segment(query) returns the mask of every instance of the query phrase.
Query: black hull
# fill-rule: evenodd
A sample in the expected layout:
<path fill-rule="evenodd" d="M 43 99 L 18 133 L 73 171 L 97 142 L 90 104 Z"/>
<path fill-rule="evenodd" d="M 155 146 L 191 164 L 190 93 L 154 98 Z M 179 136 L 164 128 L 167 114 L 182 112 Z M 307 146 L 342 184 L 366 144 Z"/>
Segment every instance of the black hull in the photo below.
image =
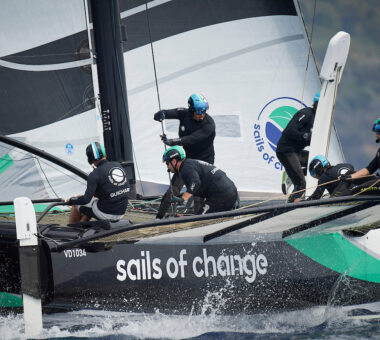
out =
<path fill-rule="evenodd" d="M 313 261 L 284 242 L 259 242 L 253 247 L 249 243 L 210 245 L 142 245 L 130 244 L 118 245 L 104 252 L 98 253 L 86 252 L 86 256 L 68 259 L 61 253 L 51 255 L 54 266 L 54 280 L 55 284 L 53 305 L 65 308 L 78 308 L 101 309 L 136 312 L 153 312 L 157 310 L 166 313 L 175 313 L 182 314 L 211 312 L 228 313 L 253 313 L 295 309 L 327 304 L 340 305 L 357 304 L 380 300 L 380 290 L 378 284 L 345 277 Z M 216 260 L 222 255 L 238 255 L 242 258 L 248 254 L 255 256 L 264 255 L 268 262 L 264 275 L 256 271 L 256 277 L 243 269 L 243 275 L 236 269 L 235 275 L 222 276 L 218 269 L 213 277 L 209 274 L 214 271 L 212 261 L 208 263 L 209 277 L 198 277 L 194 274 L 193 261 L 198 257 L 204 261 L 205 252 Z M 119 273 L 116 268 L 118 260 L 142 259 L 141 252 L 148 253 L 151 259 L 161 259 L 162 278 L 158 279 L 143 279 L 142 272 L 140 281 L 127 278 L 122 282 L 117 279 Z M 179 267 L 176 278 L 170 278 L 166 268 L 169 258 L 175 258 L 178 264 L 180 253 L 186 249 L 183 259 L 188 263 L 184 266 L 183 278 Z M 200 272 L 204 271 L 204 264 L 198 262 L 196 271 Z M 175 274 L 174 260 L 168 270 Z"/>
<path fill-rule="evenodd" d="M 93 244 L 89 246 L 55 252 L 56 243 L 42 241 L 40 251 L 43 308 L 45 312 L 84 309 L 95 309 L 137 312 L 151 312 L 158 311 L 173 314 L 195 314 L 215 312 L 225 314 L 250 313 L 259 313 L 304 308 L 319 305 L 347 305 L 365 303 L 380 300 L 379 283 L 364 281 L 340 274 L 314 261 L 283 240 L 257 241 L 255 235 L 251 235 L 254 241 L 207 244 L 181 244 L 181 241 L 170 244 L 157 242 L 157 244 L 145 243 Z M 0 285 L 2 292 L 20 293 L 18 250 L 14 241 L 2 239 L 1 255 L 2 260 Z M 182 267 L 179 259 L 182 253 Z M 63 230 L 67 227 L 56 227 Z"/>
<path fill-rule="evenodd" d="M 54 310 L 97 309 L 136 312 L 151 312 L 158 311 L 173 314 L 198 314 L 215 312 L 224 314 L 259 313 L 306 308 L 319 305 L 350 305 L 380 301 L 380 253 L 378 247 L 380 236 L 379 222 L 380 218 L 377 202 L 364 204 L 321 207 L 307 207 L 290 211 L 289 206 L 259 208 L 267 213 L 235 219 L 201 221 L 201 227 L 178 230 L 172 233 L 166 231 L 157 236 L 141 236 L 140 229 L 198 219 L 193 217 L 134 225 L 126 225 L 109 230 L 99 229 L 99 223 L 67 227 L 53 225 L 40 225 L 40 271 L 43 308 L 45 312 Z M 14 223 L 0 223 L 0 293 L 20 294 L 19 252 Z M 214 217 L 239 214 L 231 211 Z M 132 237 L 131 231 L 140 233 L 138 237 Z M 23 287 L 28 287 L 28 283 L 23 282 Z"/>

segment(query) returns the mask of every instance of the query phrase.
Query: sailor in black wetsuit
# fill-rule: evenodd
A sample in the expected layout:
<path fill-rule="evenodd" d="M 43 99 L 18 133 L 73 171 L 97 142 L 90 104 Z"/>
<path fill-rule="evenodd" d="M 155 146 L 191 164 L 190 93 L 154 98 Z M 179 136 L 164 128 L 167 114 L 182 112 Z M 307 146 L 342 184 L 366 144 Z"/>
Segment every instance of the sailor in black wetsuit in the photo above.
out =
<path fill-rule="evenodd" d="M 339 182 L 338 179 L 341 176 L 350 174 L 354 173 L 354 168 L 351 164 L 347 163 L 341 163 L 334 166 L 331 166 L 328 160 L 322 155 L 318 155 L 310 162 L 309 169 L 311 176 L 318 179 L 318 186 L 308 200 L 313 200 L 320 199 L 326 189 L 332 197 L 336 197 L 341 195 L 344 190 L 348 189 L 351 183 L 345 182 Z"/>
<path fill-rule="evenodd" d="M 188 159 L 183 149 L 179 146 L 174 146 L 165 151 L 163 156 L 163 160 L 167 165 L 169 171 L 173 173 L 178 173 L 182 178 L 186 186 L 187 190 L 181 197 L 172 196 L 172 202 L 182 203 L 194 195 L 198 196 L 205 199 L 196 214 L 204 214 L 213 212 L 226 211 L 233 209 L 238 197 L 237 190 L 233 182 L 228 178 L 224 172 L 211 164 L 198 160 Z"/>
<path fill-rule="evenodd" d="M 154 115 L 154 120 L 159 121 L 166 119 L 179 119 L 179 138 L 169 139 L 165 134 L 161 137 L 163 142 L 169 146 L 180 145 L 184 148 L 188 158 L 201 160 L 211 164 L 214 164 L 215 155 L 213 142 L 215 137 L 215 123 L 211 116 L 206 113 L 209 107 L 209 105 L 205 97 L 200 94 L 193 94 L 188 98 L 189 109 L 181 108 L 166 110 L 161 110 Z M 171 183 L 171 187 L 165 194 L 162 199 L 156 218 L 163 218 L 170 205 L 170 199 L 171 195 L 178 196 L 184 184 L 184 182 L 176 172 L 173 177 Z M 202 200 L 198 197 L 194 195 L 194 211 L 199 210 Z"/>
<path fill-rule="evenodd" d="M 86 151 L 88 162 L 96 167 L 89 175 L 87 181 L 87 187 L 84 196 L 72 197 L 66 201 L 72 206 L 69 223 L 89 221 L 92 217 L 101 220 L 116 221 L 120 220 L 123 216 L 127 207 L 128 201 L 128 193 L 130 190 L 125 171 L 118 162 L 107 161 L 104 147 L 99 142 L 94 142 L 87 146 Z"/>
<path fill-rule="evenodd" d="M 376 176 L 371 177 L 370 175 L 375 173 L 378 170 L 380 170 L 380 148 L 379 148 L 374 158 L 368 165 L 368 166 L 352 174 L 353 175 L 343 176 L 342 179 L 344 181 L 351 181 L 357 184 L 360 179 L 364 180 L 364 183 L 354 186 L 349 192 L 345 192 L 345 196 L 346 195 L 354 194 L 353 195 L 361 193 L 365 195 L 380 195 L 380 177 Z M 376 136 L 376 143 L 380 143 L 380 118 L 377 118 L 374 123 L 372 129 Z"/>
<path fill-rule="evenodd" d="M 305 147 L 310 145 L 311 134 L 318 103 L 319 101 L 320 93 L 317 93 L 314 98 L 313 107 L 303 108 L 296 113 L 283 131 L 277 145 L 276 153 L 277 157 L 284 167 L 287 174 L 293 182 L 294 188 L 293 192 L 299 192 L 288 197 L 288 202 L 292 202 L 297 198 L 303 195 L 302 191 L 306 186 L 305 176 L 302 169 L 302 165 L 307 165 L 307 157 L 302 151 Z"/>

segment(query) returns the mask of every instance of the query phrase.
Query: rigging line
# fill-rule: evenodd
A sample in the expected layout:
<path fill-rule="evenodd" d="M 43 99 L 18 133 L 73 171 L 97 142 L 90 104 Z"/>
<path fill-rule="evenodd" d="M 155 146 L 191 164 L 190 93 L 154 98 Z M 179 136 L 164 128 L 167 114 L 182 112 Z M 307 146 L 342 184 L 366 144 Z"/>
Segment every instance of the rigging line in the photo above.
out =
<path fill-rule="evenodd" d="M 334 180 L 324 183 L 314 186 L 299 190 L 286 195 L 286 197 L 289 197 L 290 195 L 300 193 L 310 189 L 319 188 L 317 187 L 323 186 L 339 181 L 339 179 L 335 179 L 337 180 Z M 271 202 L 269 201 L 277 200 L 283 198 L 283 196 L 279 196 L 267 200 L 258 202 L 242 207 L 238 208 L 237 210 L 245 209 L 246 208 L 256 206 L 261 204 Z"/>
<path fill-rule="evenodd" d="M 312 189 L 327 185 L 335 182 L 340 181 L 340 179 L 336 179 L 331 181 L 314 186 L 299 190 L 300 191 L 293 192 L 285 196 L 288 197 L 293 194 L 299 193 L 305 191 L 309 189 Z M 284 198 L 279 196 L 270 199 L 258 202 L 245 206 L 241 207 L 235 210 L 239 210 L 252 207 L 266 203 L 271 202 L 269 201 L 277 200 L 282 198 Z M 359 178 L 362 178 L 373 177 L 373 175 L 368 175 L 364 176 L 360 176 Z M 375 182 L 372 186 L 376 184 L 380 181 L 380 178 L 379 181 Z M 352 196 L 355 196 L 359 194 L 356 194 Z"/>
<path fill-rule="evenodd" d="M 83 185 L 85 185 L 83 178 L 82 181 L 77 178 L 78 177 L 73 177 L 70 173 L 66 173 L 60 169 L 55 167 L 47 161 L 47 162 L 44 160 L 40 158 L 36 157 L 32 157 L 30 158 L 35 158 L 39 160 L 39 162 L 48 166 L 52 168 L 58 172 L 66 176 L 72 180 L 77 182 Z"/>
<path fill-rule="evenodd" d="M 161 105 L 159 92 L 158 81 L 156 66 L 152 37 L 148 10 L 147 1 L 148 0 L 145 0 L 146 14 L 147 21 L 148 27 L 149 39 L 151 48 L 152 58 L 154 73 L 156 89 L 158 104 L 160 112 L 161 110 Z M 169 171 L 168 173 L 170 190 L 172 195 L 173 197 L 173 193 L 172 178 Z M 161 120 L 161 126 L 162 132 L 165 136 L 166 132 L 165 124 L 164 120 Z M 173 216 L 174 215 L 175 217 L 176 213 L 176 206 L 175 204 L 171 204 Z M 165 143 L 164 142 L 164 148 L 166 152 L 167 147 Z"/>
<path fill-rule="evenodd" d="M 58 194 L 55 191 L 48 178 L 42 167 L 39 159 L 37 157 L 36 159 L 39 165 L 40 169 L 45 177 L 45 178 L 51 189 L 58 199 L 59 198 Z"/>
<path fill-rule="evenodd" d="M 70 173 L 66 173 L 59 168 L 56 168 L 56 167 L 52 165 L 55 163 L 50 162 L 38 157 L 33 155 L 25 158 L 8 160 L 1 158 L 0 159 L 1 161 L 6 162 L 18 162 L 27 160 L 32 159 L 36 159 L 41 163 L 52 168 L 58 172 L 79 183 L 84 184 L 84 182 L 81 182 L 77 177 L 73 177 Z M 1 147 L 10 151 L 20 153 L 23 155 L 28 155 L 28 153 L 24 152 L 16 147 L 12 148 L 10 147 L 0 146 Z"/>
<path fill-rule="evenodd" d="M 313 36 L 314 24 L 316 9 L 316 0 L 314 0 L 314 5 L 312 22 L 310 38 L 309 39 L 308 33 L 301 8 L 299 4 L 299 0 L 297 0 L 298 7 L 300 10 L 300 14 L 303 24 L 305 28 L 306 36 L 308 40 L 308 44 L 309 46 L 307 60 L 305 72 L 304 77 L 304 81 L 302 91 L 301 101 L 303 102 L 304 94 L 305 89 L 306 85 L 307 74 L 309 66 L 310 56 L 311 55 L 313 56 L 314 62 L 316 66 L 318 74 L 319 74 L 318 65 L 317 67 L 312 49 L 312 40 Z"/>
<path fill-rule="evenodd" d="M 380 182 L 380 179 L 378 180 L 368 187 L 363 189 L 363 190 L 353 195 L 353 196 L 357 196 L 369 190 L 373 187 L 378 183 Z"/>

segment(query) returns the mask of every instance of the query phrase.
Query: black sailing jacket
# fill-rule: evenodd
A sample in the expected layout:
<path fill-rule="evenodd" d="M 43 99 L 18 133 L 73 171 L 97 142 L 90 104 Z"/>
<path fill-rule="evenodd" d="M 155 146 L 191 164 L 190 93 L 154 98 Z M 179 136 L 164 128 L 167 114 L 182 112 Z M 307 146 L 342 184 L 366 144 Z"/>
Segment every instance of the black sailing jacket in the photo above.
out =
<path fill-rule="evenodd" d="M 295 114 L 286 127 L 282 133 L 277 145 L 277 152 L 298 152 L 302 150 L 307 146 L 310 145 L 310 141 L 305 140 L 304 135 L 306 133 L 310 133 L 313 126 L 315 116 L 315 112 L 312 107 L 308 107 L 300 110 Z"/>
<path fill-rule="evenodd" d="M 227 195 L 236 191 L 236 188 L 234 184 L 223 171 L 208 163 L 199 160 L 189 159 L 185 159 L 181 165 L 179 172 L 185 183 L 188 192 L 196 196 L 204 198 L 209 198 L 215 196 Z"/>
<path fill-rule="evenodd" d="M 128 192 L 130 190 L 126 174 L 120 163 L 111 161 L 103 160 L 98 165 L 88 176 L 87 187 L 84 196 L 70 199 L 70 204 L 79 205 L 84 205 L 90 202 L 93 196 L 99 198 L 98 205 L 99 210 L 105 213 L 115 215 L 120 215 L 124 214 L 128 203 Z"/>
<path fill-rule="evenodd" d="M 178 134 L 181 139 L 175 145 L 182 145 L 185 150 L 187 158 L 197 159 L 202 160 L 213 165 L 215 157 L 214 146 L 213 144 L 216 132 L 215 131 L 215 124 L 213 118 L 206 113 L 204 119 L 201 121 L 194 120 L 192 111 L 184 108 L 178 108 L 176 109 L 165 110 L 165 118 L 170 119 L 178 119 L 180 122 Z"/>

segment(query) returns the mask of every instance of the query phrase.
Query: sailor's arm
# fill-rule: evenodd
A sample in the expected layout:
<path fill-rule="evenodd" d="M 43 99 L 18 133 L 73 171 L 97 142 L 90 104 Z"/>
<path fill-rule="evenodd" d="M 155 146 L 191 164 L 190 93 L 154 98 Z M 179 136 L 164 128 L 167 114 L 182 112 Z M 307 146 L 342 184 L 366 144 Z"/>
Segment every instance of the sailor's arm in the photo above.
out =
<path fill-rule="evenodd" d="M 206 124 L 199 129 L 195 131 L 191 134 L 174 140 L 172 141 L 179 140 L 176 142 L 181 144 L 173 144 L 176 145 L 191 145 L 202 141 L 208 138 L 215 132 L 215 128 L 213 128 L 212 124 Z"/>
<path fill-rule="evenodd" d="M 370 175 L 370 170 L 369 172 L 368 168 L 364 168 L 360 170 L 350 175 L 350 176 L 352 179 L 356 179 L 362 177 L 364 177 Z"/>
<path fill-rule="evenodd" d="M 286 137 L 292 140 L 300 142 L 303 142 L 305 139 L 304 133 L 300 131 L 303 127 L 309 123 L 312 118 L 310 114 L 305 113 L 301 113 L 298 117 L 294 117 L 289 123 L 289 125 L 284 131 Z"/>
<path fill-rule="evenodd" d="M 94 172 L 92 172 L 88 177 L 87 183 L 87 187 L 84 195 L 83 196 L 75 197 L 71 197 L 67 202 L 71 205 L 84 205 L 90 202 L 95 193 L 97 185 L 97 178 Z"/>
<path fill-rule="evenodd" d="M 154 114 L 154 120 L 159 121 L 161 121 L 165 119 L 180 119 L 181 117 L 181 116 L 186 109 L 182 108 L 175 108 L 177 109 L 161 110 Z"/>

